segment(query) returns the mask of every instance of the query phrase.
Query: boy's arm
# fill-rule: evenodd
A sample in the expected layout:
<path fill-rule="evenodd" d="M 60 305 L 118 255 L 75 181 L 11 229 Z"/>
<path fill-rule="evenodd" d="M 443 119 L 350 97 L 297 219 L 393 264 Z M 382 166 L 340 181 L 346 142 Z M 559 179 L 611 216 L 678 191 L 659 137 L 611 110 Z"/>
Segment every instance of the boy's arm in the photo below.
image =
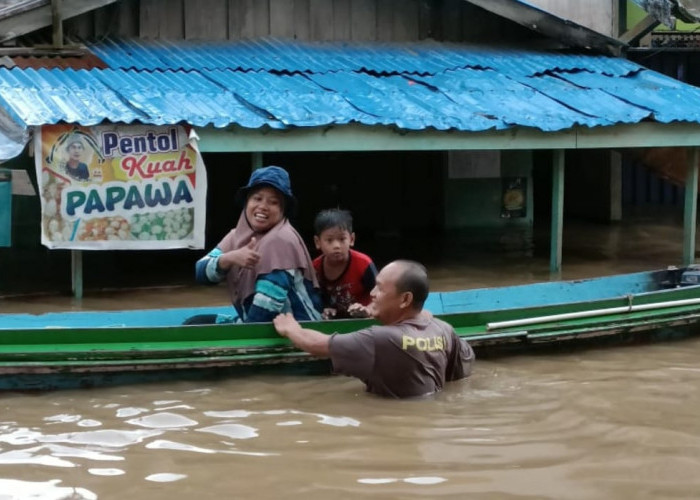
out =
<path fill-rule="evenodd" d="M 374 263 L 370 261 L 362 276 L 361 282 L 367 294 L 374 288 L 376 282 L 376 277 L 378 273 L 377 269 Z"/>

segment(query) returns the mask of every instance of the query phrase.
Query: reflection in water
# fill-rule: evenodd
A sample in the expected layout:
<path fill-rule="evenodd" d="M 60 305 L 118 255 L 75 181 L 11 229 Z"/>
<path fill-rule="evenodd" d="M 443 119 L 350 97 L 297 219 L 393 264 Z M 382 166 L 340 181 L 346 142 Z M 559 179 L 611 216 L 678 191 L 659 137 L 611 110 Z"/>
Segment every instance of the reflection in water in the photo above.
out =
<path fill-rule="evenodd" d="M 40 483 L 23 481 L 0 479 L 0 499 L 5 500 L 35 499 L 40 500 L 62 500 L 66 499 L 77 500 L 93 500 L 99 497 L 91 492 L 82 488 L 76 488 L 59 486 L 60 481 L 54 480 Z"/>
<path fill-rule="evenodd" d="M 173 482 L 187 477 L 187 475 L 183 474 L 160 473 L 162 474 L 153 474 L 146 477 L 145 479 L 149 481 L 158 482 Z"/>

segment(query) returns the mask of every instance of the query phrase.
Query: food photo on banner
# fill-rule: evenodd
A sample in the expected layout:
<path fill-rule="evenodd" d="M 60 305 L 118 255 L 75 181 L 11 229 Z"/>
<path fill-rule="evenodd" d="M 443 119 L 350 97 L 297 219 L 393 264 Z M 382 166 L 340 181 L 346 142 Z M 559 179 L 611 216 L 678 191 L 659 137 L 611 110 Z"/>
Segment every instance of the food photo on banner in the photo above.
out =
<path fill-rule="evenodd" d="M 197 135 L 181 126 L 104 125 L 89 127 L 64 124 L 39 127 L 35 135 L 35 156 L 42 211 L 42 244 L 50 248 L 89 249 L 144 249 L 203 248 L 206 213 L 206 170 L 196 143 Z"/>

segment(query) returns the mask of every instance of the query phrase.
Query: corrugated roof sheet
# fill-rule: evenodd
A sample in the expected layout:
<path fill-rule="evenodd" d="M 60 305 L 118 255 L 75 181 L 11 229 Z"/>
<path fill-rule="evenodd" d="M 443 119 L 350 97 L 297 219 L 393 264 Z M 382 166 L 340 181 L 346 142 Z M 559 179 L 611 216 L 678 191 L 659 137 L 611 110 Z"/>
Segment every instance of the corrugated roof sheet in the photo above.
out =
<path fill-rule="evenodd" d="M 388 125 L 411 130 L 427 129 L 477 131 L 521 126 L 556 132 L 577 125 L 593 127 L 647 120 L 700 122 L 700 90 L 618 58 L 478 47 L 433 42 L 393 44 L 318 43 L 272 40 L 219 43 L 163 42 L 107 40 L 90 47 L 110 68 L 82 70 L 0 68 L 0 104 L 25 126 L 67 122 L 91 125 L 102 121 L 157 124 L 189 123 L 196 126 L 223 127 L 234 124 L 249 128 L 313 127 L 354 122 L 367 125 Z"/>
<path fill-rule="evenodd" d="M 248 71 L 324 73 L 338 71 L 362 71 L 382 73 L 432 74 L 458 68 L 488 68 L 530 75 L 553 70 L 588 70 L 616 76 L 626 75 L 639 70 L 639 66 L 625 59 L 603 56 L 561 54 L 428 41 L 396 43 L 338 42 L 308 42 L 273 39 L 269 38 L 231 42 L 184 42 L 141 40 L 107 40 L 90 46 L 91 50 L 111 68 L 157 71 L 168 70 L 205 70 L 224 69 Z"/>

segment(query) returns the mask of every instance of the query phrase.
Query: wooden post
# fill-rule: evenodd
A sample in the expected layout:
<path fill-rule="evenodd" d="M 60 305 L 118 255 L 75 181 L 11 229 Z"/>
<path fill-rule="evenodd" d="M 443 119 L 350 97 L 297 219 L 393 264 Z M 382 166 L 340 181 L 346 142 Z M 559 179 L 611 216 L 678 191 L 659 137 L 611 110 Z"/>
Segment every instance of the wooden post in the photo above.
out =
<path fill-rule="evenodd" d="M 696 226 L 697 212 L 698 182 L 698 161 L 699 159 L 698 148 L 691 148 L 688 157 L 688 168 L 685 187 L 684 224 L 683 265 L 686 266 L 694 263 L 695 259 Z"/>
<path fill-rule="evenodd" d="M 564 182 L 565 150 L 553 150 L 552 179 L 552 205 L 550 263 L 550 275 L 552 279 L 559 279 L 561 275 L 562 247 L 563 237 L 563 218 L 564 196 Z"/>
<path fill-rule="evenodd" d="M 622 220 L 622 155 L 617 151 L 610 151 L 610 165 L 609 178 L 610 182 L 609 199 L 609 221 L 614 222 L 618 222 Z"/>
<path fill-rule="evenodd" d="M 52 30 L 53 28 L 53 47 L 63 47 L 63 31 L 61 7 L 61 0 L 51 0 Z"/>
<path fill-rule="evenodd" d="M 71 271 L 72 293 L 76 299 L 83 299 L 83 278 L 82 255 L 82 250 L 71 250 Z"/>
<path fill-rule="evenodd" d="M 262 167 L 263 165 L 263 153 L 261 152 L 253 152 L 251 155 L 251 170 L 257 170 L 257 169 Z"/>

